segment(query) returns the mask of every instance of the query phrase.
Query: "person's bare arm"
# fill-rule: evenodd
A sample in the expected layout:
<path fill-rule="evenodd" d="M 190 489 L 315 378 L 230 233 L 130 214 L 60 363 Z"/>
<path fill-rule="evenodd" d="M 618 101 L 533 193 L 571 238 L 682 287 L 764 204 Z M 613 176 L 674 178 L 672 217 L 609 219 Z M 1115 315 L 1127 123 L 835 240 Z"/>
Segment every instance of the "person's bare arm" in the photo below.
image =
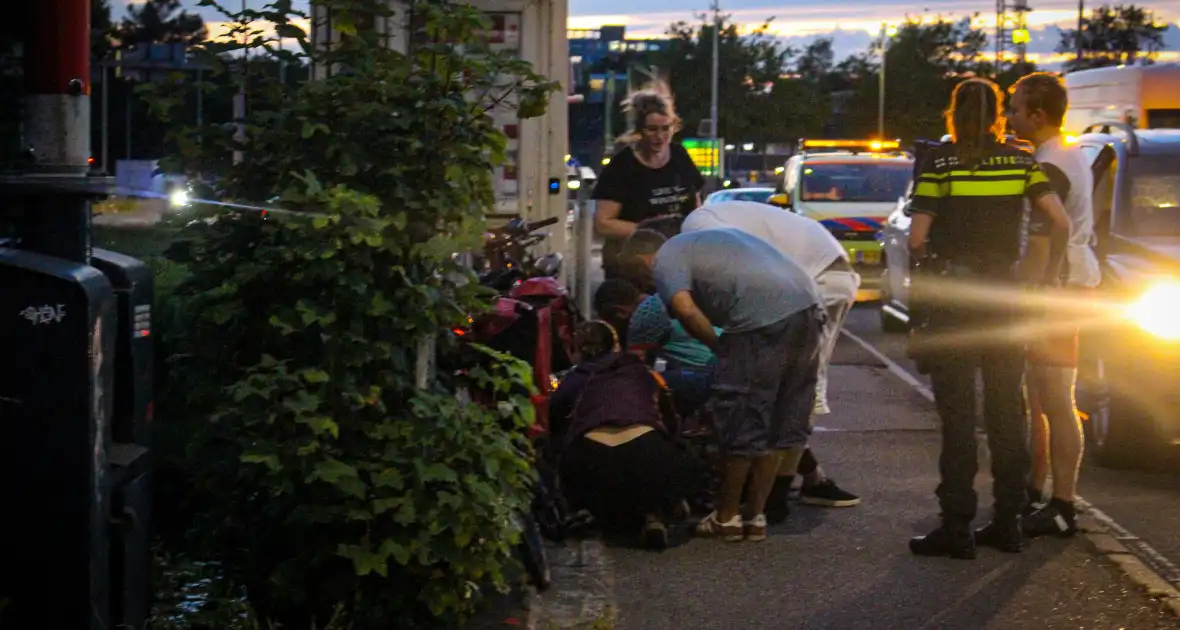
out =
<path fill-rule="evenodd" d="M 1048 193 L 1038 197 L 1033 203 L 1035 209 L 1051 220 L 1052 226 L 1050 236 L 1030 236 L 1025 256 L 1020 263 L 1019 274 L 1022 281 L 1028 284 L 1037 284 L 1043 281 L 1051 281 L 1061 267 L 1068 245 L 1070 228 L 1068 216 L 1058 195 L 1054 193 Z"/>
<path fill-rule="evenodd" d="M 1020 261 L 1018 272 L 1020 281 L 1026 285 L 1034 285 L 1039 284 L 1049 268 L 1051 237 L 1029 235 L 1025 256 Z"/>
<path fill-rule="evenodd" d="M 711 349 L 715 349 L 718 341 L 718 337 L 710 321 L 695 303 L 689 291 L 683 290 L 674 294 L 671 299 L 670 306 L 673 314 L 689 334 L 706 345 Z"/>
<path fill-rule="evenodd" d="M 913 213 L 911 220 L 908 244 L 912 259 L 920 259 L 926 257 L 926 243 L 934 218 L 932 215 L 924 213 Z"/>
<path fill-rule="evenodd" d="M 598 200 L 594 223 L 596 233 L 603 237 L 626 238 L 636 231 L 636 224 L 630 221 L 619 219 L 621 204 L 615 201 L 607 200 Z"/>

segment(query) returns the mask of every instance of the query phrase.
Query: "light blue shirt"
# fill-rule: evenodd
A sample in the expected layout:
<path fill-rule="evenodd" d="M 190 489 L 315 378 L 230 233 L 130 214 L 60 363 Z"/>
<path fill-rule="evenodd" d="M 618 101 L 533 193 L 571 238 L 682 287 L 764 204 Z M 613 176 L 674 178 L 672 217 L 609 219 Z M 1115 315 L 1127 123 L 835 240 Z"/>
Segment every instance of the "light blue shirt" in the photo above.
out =
<path fill-rule="evenodd" d="M 667 241 L 657 253 L 653 268 L 653 275 L 658 294 L 663 301 L 670 304 L 673 295 L 686 290 L 691 292 L 694 301 L 711 323 L 729 333 L 739 333 L 764 328 L 821 303 L 818 287 L 806 270 L 766 242 L 736 229 L 724 228 L 682 233 Z"/>

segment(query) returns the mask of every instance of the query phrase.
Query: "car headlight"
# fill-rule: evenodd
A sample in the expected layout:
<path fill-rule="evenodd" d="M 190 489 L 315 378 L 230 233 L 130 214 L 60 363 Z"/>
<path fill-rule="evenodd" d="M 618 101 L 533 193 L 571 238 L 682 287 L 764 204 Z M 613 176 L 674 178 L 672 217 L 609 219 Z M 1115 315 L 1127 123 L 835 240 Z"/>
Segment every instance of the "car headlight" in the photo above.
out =
<path fill-rule="evenodd" d="M 1127 314 L 1130 320 L 1137 324 L 1140 328 L 1156 337 L 1167 340 L 1180 340 L 1180 319 L 1176 318 L 1180 310 L 1180 280 L 1162 280 L 1153 284 L 1137 299 L 1127 307 Z"/>
<path fill-rule="evenodd" d="M 187 206 L 190 202 L 188 191 L 182 188 L 180 188 L 172 191 L 169 197 L 171 207 L 176 208 L 182 208 Z"/>

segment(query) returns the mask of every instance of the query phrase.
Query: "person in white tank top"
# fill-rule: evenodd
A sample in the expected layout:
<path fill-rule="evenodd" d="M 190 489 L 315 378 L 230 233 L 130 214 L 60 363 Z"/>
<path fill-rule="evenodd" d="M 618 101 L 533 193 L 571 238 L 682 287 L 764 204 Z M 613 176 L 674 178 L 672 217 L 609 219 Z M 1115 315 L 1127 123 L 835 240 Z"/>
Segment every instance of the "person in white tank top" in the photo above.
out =
<path fill-rule="evenodd" d="M 1028 492 L 1032 510 L 1024 516 L 1023 529 L 1027 536 L 1071 536 L 1076 532 L 1074 495 L 1085 442 L 1074 399 L 1078 346 L 1078 313 L 1056 306 L 1044 318 L 1045 329 L 1029 346 L 1026 381 L 1032 419 L 1033 469 Z M 1045 245 L 1047 240 L 1034 238 L 1047 235 L 1047 218 L 1030 216 L 1026 256 L 1050 258 L 1050 275 L 1040 283 L 1045 291 L 1066 291 L 1073 296 L 1097 286 L 1101 280 L 1100 266 L 1094 249 L 1093 178 L 1090 163 L 1078 146 L 1067 144 L 1060 130 L 1068 105 L 1068 94 L 1060 78 L 1048 73 L 1033 73 L 1016 82 L 1009 107 L 1009 121 L 1019 137 L 1031 141 L 1036 147 L 1035 156 L 1063 203 L 1070 225 L 1069 242 Z M 1051 468 L 1053 480 L 1052 497 L 1046 504 L 1041 496 Z M 1065 262 L 1058 267 L 1053 259 L 1063 257 Z"/>

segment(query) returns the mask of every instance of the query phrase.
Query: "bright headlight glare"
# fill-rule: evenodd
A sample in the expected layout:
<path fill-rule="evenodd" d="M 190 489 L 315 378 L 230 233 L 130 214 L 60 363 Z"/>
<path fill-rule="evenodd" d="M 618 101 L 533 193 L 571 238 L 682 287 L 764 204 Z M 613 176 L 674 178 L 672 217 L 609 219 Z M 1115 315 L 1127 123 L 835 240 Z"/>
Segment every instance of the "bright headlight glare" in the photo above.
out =
<path fill-rule="evenodd" d="M 186 190 L 182 189 L 177 189 L 172 192 L 170 196 L 170 203 L 173 208 L 181 208 L 187 206 L 189 203 L 189 196 Z"/>
<path fill-rule="evenodd" d="M 576 179 L 572 179 L 574 180 L 569 180 L 568 185 L 569 190 L 577 190 L 581 188 L 581 181 Z"/>
<path fill-rule="evenodd" d="M 1127 316 L 1142 329 L 1161 339 L 1170 340 L 1180 340 L 1180 319 L 1176 318 L 1180 310 L 1180 280 L 1165 280 L 1154 283 L 1136 300 L 1128 306 Z"/>

